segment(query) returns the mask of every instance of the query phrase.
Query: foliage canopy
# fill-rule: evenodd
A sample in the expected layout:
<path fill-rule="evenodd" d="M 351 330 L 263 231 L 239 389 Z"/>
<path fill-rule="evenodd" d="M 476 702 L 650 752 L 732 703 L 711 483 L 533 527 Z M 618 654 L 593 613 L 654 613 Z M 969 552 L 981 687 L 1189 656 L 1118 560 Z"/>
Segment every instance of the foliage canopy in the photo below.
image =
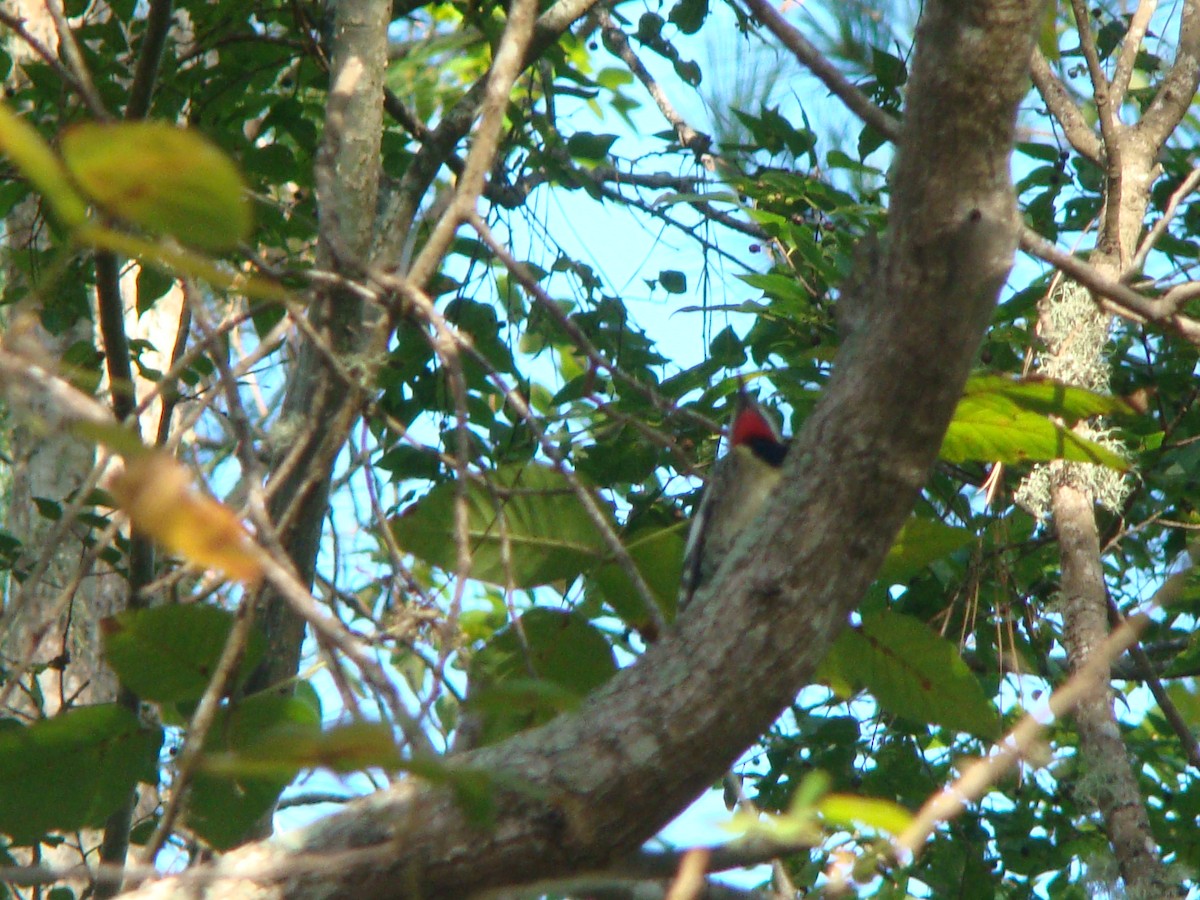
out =
<path fill-rule="evenodd" d="M 988 273 L 954 269 L 992 238 L 962 237 L 991 210 L 972 184 L 914 201 L 894 179 L 919 144 L 912 109 L 944 109 L 947 134 L 990 135 L 944 95 L 975 90 L 982 122 L 1012 127 L 987 90 L 937 55 L 954 5 L 929 2 L 922 21 L 904 4 L 809 4 L 786 20 L 765 3 L 384 3 L 108 2 L 3 13 L 7 99 L 0 106 L 7 332 L 0 354 L 12 506 L 35 511 L 33 526 L 0 531 L 6 588 L 0 623 L 0 863 L 31 862 L 64 845 L 91 865 L 103 833 L 103 862 L 198 860 L 258 838 L 276 803 L 340 803 L 401 773 L 424 786 L 421 826 L 453 843 L 455 815 L 479 835 L 544 800 L 547 784 L 496 761 L 575 753 L 596 784 L 621 764 L 532 728 L 567 718 L 605 720 L 607 689 L 631 667 L 658 665 L 682 696 L 688 679 L 663 662 L 682 633 L 698 669 L 742 639 L 716 605 L 766 588 L 747 541 L 731 573 L 676 622 L 675 596 L 686 529 L 740 374 L 798 435 L 788 491 L 754 531 L 762 546 L 847 524 L 853 513 L 802 485 L 805 453 L 867 469 L 897 449 L 889 443 L 822 446 L 828 397 L 879 341 L 908 355 L 845 416 L 891 416 L 895 445 L 929 430 L 920 491 L 879 463 L 882 516 L 838 551 L 866 588 L 843 600 L 855 613 L 787 638 L 816 658 L 768 728 L 694 748 L 698 764 L 639 744 L 611 754 L 645 770 L 638 823 L 577 840 L 595 849 L 567 863 L 518 844 L 466 875 L 413 874 L 415 894 L 430 896 L 600 872 L 608 890 L 675 880 L 679 854 L 634 850 L 732 762 L 723 786 L 745 840 L 711 857 L 713 871 L 777 861 L 769 888 L 781 895 L 844 883 L 865 896 L 1082 897 L 1121 883 L 1130 896 L 1166 896 L 1200 872 L 1196 591 L 1190 563 L 1200 456 L 1192 271 L 1200 254 L 1194 96 L 1200 57 L 1197 5 L 980 4 L 991 52 L 1032 58 L 1011 161 L 1022 248 L 976 351 L 954 329 L 996 295 Z M 964 811 L 923 823 L 925 806 L 1074 673 L 1107 664 L 1105 632 L 1156 599 L 1132 650 L 1111 665 L 1111 692 L 1080 692 L 1077 719 L 1041 713 L 1042 735 L 1017 732 L 1022 769 L 988 775 Z M 939 421 L 918 406 L 877 410 L 913 372 L 959 355 L 975 372 L 929 379 L 958 398 Z M 50 647 L 89 616 L 121 691 L 104 695 L 84 661 Z M 55 438 L 86 449 L 87 465 L 37 482 L 28 463 Z M 942 292 L 945 329 L 904 333 L 905 296 Z M 922 246 L 907 215 L 943 201 L 964 220 Z M 116 587 L 105 612 L 71 592 L 104 572 Z M 666 687 L 643 710 L 675 728 Z M 58 554 L 71 560 L 67 591 L 45 573 Z M 728 668 L 723 687 L 733 690 L 765 673 Z M 316 828 L 305 853 L 343 848 Z M 1012 6 L 1023 27 L 996 25 L 991 10 Z M 592 887 L 557 884 L 542 893 L 588 897 Z M 360 806 L 339 820 L 382 829 Z M 531 816 L 530 833 L 571 828 Z M 778 613 L 760 605 L 755 635 Z M 901 265 L 930 277 L 919 291 Z"/>

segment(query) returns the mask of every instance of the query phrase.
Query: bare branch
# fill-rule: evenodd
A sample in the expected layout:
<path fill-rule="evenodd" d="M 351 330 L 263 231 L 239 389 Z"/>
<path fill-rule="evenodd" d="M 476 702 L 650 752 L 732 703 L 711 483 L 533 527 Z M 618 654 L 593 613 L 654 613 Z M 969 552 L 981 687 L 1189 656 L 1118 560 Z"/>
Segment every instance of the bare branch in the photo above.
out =
<path fill-rule="evenodd" d="M 1087 262 L 1058 248 L 1030 229 L 1021 231 L 1021 249 L 1051 264 L 1090 290 L 1105 310 L 1137 322 L 1149 322 L 1176 333 L 1191 343 L 1200 345 L 1200 322 L 1179 314 L 1178 310 L 1187 299 L 1194 295 L 1194 285 L 1183 285 L 1174 289 L 1158 300 L 1145 297 L 1127 286 L 1104 276 Z"/>
<path fill-rule="evenodd" d="M 1045 709 L 1027 713 L 1013 729 L 994 745 L 991 755 L 967 766 L 957 780 L 928 799 L 905 831 L 895 839 L 895 850 L 900 861 L 906 864 L 919 853 L 936 826 L 957 816 L 972 802 L 980 798 L 1022 759 L 1037 758 L 1038 736 L 1054 721 L 1065 715 L 1107 683 L 1111 665 L 1129 647 L 1133 645 L 1149 620 L 1144 614 L 1132 617 L 1108 637 L 1102 646 L 1098 647 L 1085 664 L 1047 699 Z"/>
<path fill-rule="evenodd" d="M 1157 0 L 1140 0 L 1129 22 L 1114 72 L 1111 85 L 1111 98 L 1114 108 L 1119 109 L 1123 101 L 1144 39 L 1151 19 L 1157 7 Z"/>
<path fill-rule="evenodd" d="M 801 64 L 808 68 L 854 114 L 888 140 L 894 142 L 898 140 L 900 133 L 899 123 L 873 103 L 856 87 L 847 80 L 796 28 L 786 21 L 768 0 L 745 0 L 747 9 L 776 36 Z"/>
<path fill-rule="evenodd" d="M 1189 111 L 1200 82 L 1200 0 L 1183 0 L 1179 30 L 1176 42 L 1176 56 L 1155 97 L 1134 129 L 1139 138 L 1150 147 L 1157 148 L 1163 144 Z"/>
<path fill-rule="evenodd" d="M 1103 150 L 1099 139 L 1084 118 L 1080 109 L 1062 82 L 1052 71 L 1040 49 L 1034 49 L 1031 60 L 1031 76 L 1034 84 L 1054 119 L 1060 124 L 1068 141 L 1080 154 L 1098 164 L 1102 164 Z"/>

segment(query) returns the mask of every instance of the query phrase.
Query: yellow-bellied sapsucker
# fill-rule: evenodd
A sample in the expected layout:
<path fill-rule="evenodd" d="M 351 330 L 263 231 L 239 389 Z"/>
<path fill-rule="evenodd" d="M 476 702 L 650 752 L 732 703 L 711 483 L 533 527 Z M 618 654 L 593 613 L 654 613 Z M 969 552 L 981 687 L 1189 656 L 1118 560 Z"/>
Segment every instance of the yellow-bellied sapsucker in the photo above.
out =
<path fill-rule="evenodd" d="M 741 387 L 728 438 L 728 450 L 713 466 L 692 523 L 686 545 L 677 610 L 682 612 L 699 588 L 709 581 L 733 547 L 738 537 L 753 521 L 767 499 L 775 492 L 788 446 L 767 414 Z"/>

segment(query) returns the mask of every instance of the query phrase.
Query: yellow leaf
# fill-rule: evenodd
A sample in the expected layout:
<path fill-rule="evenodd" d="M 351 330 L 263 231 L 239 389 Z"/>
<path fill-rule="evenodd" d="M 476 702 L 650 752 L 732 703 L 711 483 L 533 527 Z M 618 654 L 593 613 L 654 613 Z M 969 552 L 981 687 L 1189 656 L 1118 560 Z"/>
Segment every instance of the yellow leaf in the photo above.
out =
<path fill-rule="evenodd" d="M 876 831 L 897 835 L 903 832 L 911 822 L 912 816 L 907 810 L 893 802 L 881 799 L 841 794 L 829 794 L 820 800 L 817 805 L 823 819 L 829 824 L 849 828 L 866 827 Z"/>
<path fill-rule="evenodd" d="M 134 527 L 172 552 L 201 567 L 221 570 L 231 578 L 253 585 L 262 578 L 262 569 L 254 553 L 250 536 L 232 510 L 212 498 L 200 494 L 191 487 L 191 476 L 184 467 L 171 457 L 160 452 L 126 459 L 126 469 L 110 485 L 110 491 L 130 517 Z"/>
<path fill-rule="evenodd" d="M 210 251 L 228 250 L 249 237 L 253 224 L 252 208 L 240 172 L 222 149 L 195 130 L 157 121 L 110 123 L 83 123 L 70 127 L 60 136 L 63 160 L 79 186 L 105 211 L 155 234 L 170 234 L 183 244 Z"/>
<path fill-rule="evenodd" d="M 76 227 L 86 219 L 86 204 L 75 190 L 61 161 L 33 126 L 0 102 L 0 150 L 30 183 L 45 196 L 62 222 L 69 227 Z"/>

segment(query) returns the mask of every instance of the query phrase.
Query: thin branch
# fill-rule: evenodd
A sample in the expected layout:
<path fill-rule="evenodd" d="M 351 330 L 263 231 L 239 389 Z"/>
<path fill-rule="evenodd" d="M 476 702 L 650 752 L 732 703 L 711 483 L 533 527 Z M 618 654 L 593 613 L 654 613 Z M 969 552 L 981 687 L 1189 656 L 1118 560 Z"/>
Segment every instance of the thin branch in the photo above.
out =
<path fill-rule="evenodd" d="M 73 73 L 76 84 L 85 103 L 94 117 L 100 120 L 108 120 L 112 118 L 95 87 L 62 6 L 60 0 L 45 0 L 45 6 L 53 21 L 58 35 L 60 50 L 68 67 Z"/>
<path fill-rule="evenodd" d="M 1094 650 L 1085 664 L 1048 698 L 1044 708 L 1026 714 L 1017 725 L 995 744 L 991 755 L 968 765 L 958 779 L 929 798 L 903 833 L 895 839 L 894 848 L 900 863 L 908 864 L 917 856 L 937 825 L 956 817 L 972 802 L 980 798 L 1021 760 L 1029 758 L 1038 746 L 1038 737 L 1051 722 L 1062 717 L 1107 683 L 1111 664 L 1132 644 L 1150 620 L 1144 613 L 1131 617 Z"/>
<path fill-rule="evenodd" d="M 175 777 L 169 797 L 153 833 L 139 855 L 139 865 L 152 866 L 158 853 L 175 827 L 175 822 L 182 809 L 187 790 L 201 760 L 206 736 L 215 722 L 221 707 L 221 700 L 225 695 L 242 660 L 254 621 L 253 610 L 255 599 L 249 596 L 240 605 L 216 666 L 188 726 L 186 739 L 177 760 Z"/>
<path fill-rule="evenodd" d="M 708 168 L 713 168 L 715 162 L 709 154 L 713 142 L 711 137 L 691 127 L 676 110 L 662 88 L 643 64 L 631 47 L 624 31 L 617 26 L 606 8 L 600 8 L 595 16 L 601 27 L 605 46 L 619 57 L 650 94 L 663 116 L 672 127 L 682 146 L 690 151 Z"/>
<path fill-rule="evenodd" d="M 1059 123 L 1068 141 L 1075 150 L 1088 159 L 1098 164 L 1103 161 L 1103 150 L 1099 138 L 1084 118 L 1081 110 L 1063 83 L 1051 69 L 1048 62 L 1039 49 L 1035 49 L 1031 59 L 1031 76 L 1034 84 L 1053 118 Z"/>
<path fill-rule="evenodd" d="M 1153 147 L 1160 147 L 1174 131 L 1190 108 L 1200 82 L 1200 0 L 1183 0 L 1178 36 L 1176 42 L 1176 58 L 1160 84 L 1157 94 L 1134 129 L 1138 137 Z"/>
<path fill-rule="evenodd" d="M 144 118 L 149 111 L 163 50 L 172 19 L 172 0 L 151 0 L 146 16 L 138 60 L 125 111 L 126 118 L 132 120 Z"/>
<path fill-rule="evenodd" d="M 508 20 L 493 62 L 480 106 L 479 122 L 454 197 L 411 267 L 408 276 L 415 285 L 423 288 L 441 264 L 460 224 L 475 212 L 479 196 L 483 193 L 486 174 L 494 165 L 499 144 L 504 116 L 514 84 L 523 67 L 526 53 L 532 39 L 537 7 L 535 0 L 514 0 L 508 10 Z"/>
<path fill-rule="evenodd" d="M 1115 108 L 1119 109 L 1124 100 L 1141 46 L 1147 32 L 1150 21 L 1157 7 L 1157 0 L 1139 0 L 1138 5 L 1130 19 L 1113 75 L 1111 86 L 1111 100 Z"/>
<path fill-rule="evenodd" d="M 1141 678 L 1150 690 L 1161 711 L 1177 737 L 1190 765 L 1195 769 L 1200 770 L 1200 745 L 1189 723 L 1183 716 L 1167 692 L 1155 671 L 1153 662 L 1139 643 L 1134 643 L 1128 650 L 1139 671 Z M 1110 594 L 1107 599 L 1110 619 L 1117 625 L 1123 624 L 1126 620 Z"/>
<path fill-rule="evenodd" d="M 389 270 L 393 269 L 402 261 L 404 248 L 408 245 L 421 203 L 441 166 L 452 156 L 456 145 L 468 132 L 477 115 L 479 105 L 490 78 L 476 83 L 429 134 L 419 151 L 409 165 L 386 209 L 380 216 L 371 259 Z M 557 0 L 554 4 L 536 20 L 532 37 L 526 48 L 522 65 L 529 66 L 575 22 L 587 14 L 600 0 Z"/>
<path fill-rule="evenodd" d="M 896 142 L 901 134 L 899 122 L 876 105 L 854 85 L 810 42 L 793 26 L 787 22 L 768 0 L 744 0 L 751 13 L 774 34 L 777 39 L 837 97 L 845 104 L 848 109 L 889 141 Z"/>
<path fill-rule="evenodd" d="M 1093 292 L 1101 306 L 1107 311 L 1137 322 L 1148 322 L 1179 335 L 1190 343 L 1200 346 L 1200 322 L 1179 313 L 1182 304 L 1200 292 L 1200 284 L 1192 283 L 1178 286 L 1157 300 L 1145 297 L 1127 286 L 1104 276 L 1084 260 L 1063 251 L 1028 228 L 1021 230 L 1021 249 L 1051 264 Z"/>
<path fill-rule="evenodd" d="M 1121 236 L 1125 171 L 1122 161 L 1123 151 L 1123 127 L 1119 121 L 1110 93 L 1110 85 L 1102 69 L 1094 37 L 1091 31 L 1086 0 L 1071 0 L 1077 31 L 1093 88 L 1093 95 L 1100 127 L 1106 176 L 1103 225 L 1100 240 L 1107 254 L 1123 260 L 1125 251 Z"/>

